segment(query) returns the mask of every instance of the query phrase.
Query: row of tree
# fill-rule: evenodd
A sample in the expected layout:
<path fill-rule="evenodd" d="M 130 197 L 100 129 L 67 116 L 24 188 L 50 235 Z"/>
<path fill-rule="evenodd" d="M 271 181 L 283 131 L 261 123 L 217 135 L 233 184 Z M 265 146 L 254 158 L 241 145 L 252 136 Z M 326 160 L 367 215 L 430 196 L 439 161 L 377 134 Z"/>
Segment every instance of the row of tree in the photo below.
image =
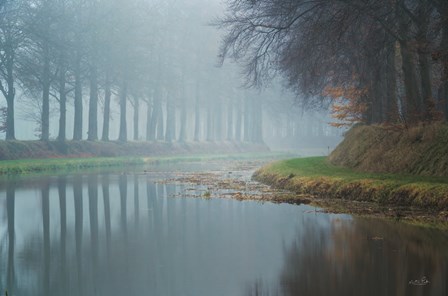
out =
<path fill-rule="evenodd" d="M 50 103 L 52 97 L 58 101 L 60 117 L 58 139 L 65 140 L 66 111 L 67 99 L 69 95 L 73 96 L 75 119 L 74 139 L 81 139 L 83 112 L 83 87 L 89 84 L 89 140 L 98 139 L 97 116 L 98 96 L 101 88 L 104 92 L 107 106 L 114 86 L 119 86 L 121 96 L 127 97 L 127 78 L 134 65 L 129 65 L 131 55 L 144 54 L 138 51 L 146 40 L 143 36 L 136 36 L 140 31 L 131 29 L 132 26 L 144 25 L 139 22 L 147 18 L 134 17 L 124 22 L 119 18 L 123 15 L 117 13 L 118 9 L 143 14 L 149 12 L 135 0 L 122 3 L 115 1 L 84 1 L 52 0 L 20 1 L 6 0 L 2 6 L 0 24 L 1 76 L 1 90 L 7 101 L 6 139 L 15 139 L 14 105 L 18 90 L 33 98 L 40 97 L 38 105 L 40 109 L 39 123 L 42 140 L 49 140 L 50 111 L 52 107 Z"/>
<path fill-rule="evenodd" d="M 285 79 L 287 84 L 298 96 L 300 102 L 307 106 L 314 106 L 323 102 L 335 104 L 336 118 L 350 122 L 361 121 L 371 123 L 400 122 L 408 124 L 441 119 L 442 115 L 448 120 L 448 2 L 444 0 L 369 0 L 365 1 L 343 0 L 332 1 L 278 0 L 261 0 L 257 1 L 229 0 L 226 16 L 219 21 L 219 26 L 227 31 L 221 49 L 221 58 L 232 57 L 242 62 L 250 84 L 257 85 L 270 80 L 279 72 Z"/>
<path fill-rule="evenodd" d="M 66 141 L 68 126 L 73 128 L 68 133 L 75 140 L 110 140 L 113 114 L 119 113 L 118 137 L 119 141 L 128 141 L 128 130 L 132 129 L 134 139 L 175 141 L 228 139 L 233 140 L 261 141 L 261 105 L 252 99 L 259 95 L 238 88 L 240 82 L 231 65 L 220 69 L 216 69 L 216 58 L 218 35 L 212 27 L 206 25 L 211 19 L 209 12 L 218 10 L 217 4 L 205 5 L 201 0 L 180 4 L 174 1 L 148 1 L 132 0 L 124 2 L 116 0 L 4 0 L 0 8 L 0 89 L 5 98 L 6 106 L 1 111 L 4 119 L 0 127 L 9 141 L 16 138 L 15 124 L 16 104 L 21 103 L 21 115 L 37 124 L 38 137 L 42 140 L 52 139 L 51 131 L 57 124 L 57 140 Z M 52 119 L 55 114 L 58 118 L 57 122 Z M 127 121 L 133 116 L 132 125 Z"/>

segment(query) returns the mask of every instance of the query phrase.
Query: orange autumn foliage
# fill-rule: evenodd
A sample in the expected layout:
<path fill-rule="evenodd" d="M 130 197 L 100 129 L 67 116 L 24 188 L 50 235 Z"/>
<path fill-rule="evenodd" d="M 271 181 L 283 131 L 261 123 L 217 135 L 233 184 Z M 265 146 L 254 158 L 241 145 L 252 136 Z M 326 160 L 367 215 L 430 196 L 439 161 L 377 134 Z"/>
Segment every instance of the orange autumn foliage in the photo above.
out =
<path fill-rule="evenodd" d="M 327 86 L 323 91 L 323 96 L 330 97 L 333 101 L 331 113 L 332 117 L 338 121 L 334 122 L 331 122 L 330 125 L 335 127 L 339 127 L 350 126 L 356 123 L 364 121 L 364 115 L 368 108 L 368 104 L 362 101 L 362 97 L 366 94 L 367 90 L 358 88 L 353 86 L 343 86 L 333 87 Z"/>

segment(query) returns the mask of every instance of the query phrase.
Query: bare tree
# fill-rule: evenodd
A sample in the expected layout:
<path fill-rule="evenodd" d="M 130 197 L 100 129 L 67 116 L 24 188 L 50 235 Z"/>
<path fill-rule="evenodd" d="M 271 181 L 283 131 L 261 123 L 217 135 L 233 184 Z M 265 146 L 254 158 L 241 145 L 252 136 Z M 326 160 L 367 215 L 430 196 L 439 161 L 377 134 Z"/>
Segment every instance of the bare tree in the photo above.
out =
<path fill-rule="evenodd" d="M 296 92 L 300 100 L 308 107 L 318 106 L 330 97 L 323 95 L 323 90 L 329 87 L 353 87 L 366 90 L 360 99 L 370 107 L 365 110 L 365 121 L 373 123 L 394 120 L 398 111 L 409 123 L 424 120 L 431 120 L 432 99 L 431 82 L 432 65 L 429 57 L 438 35 L 430 33 L 436 14 L 433 1 L 387 1 L 379 0 L 363 2 L 349 0 L 327 1 L 294 1 L 268 0 L 255 1 L 229 0 L 227 15 L 216 24 L 227 32 L 222 43 L 220 54 L 222 61 L 228 57 L 238 60 L 243 65 L 249 86 L 258 86 L 271 80 L 274 75 L 281 74 L 287 82 L 287 86 Z M 395 94 L 397 85 L 392 82 L 396 79 L 394 54 L 397 43 L 400 50 L 405 90 L 405 100 L 399 105 Z M 391 117 L 384 114 L 396 114 Z M 388 95 L 383 91 L 388 88 Z M 402 108 L 397 110 L 398 105 Z"/>
<path fill-rule="evenodd" d="M 24 3 L 7 0 L 9 1 L 4 1 L 0 7 L 0 90 L 4 97 L 7 103 L 6 116 L 6 140 L 15 140 L 15 135 L 14 104 L 16 92 L 16 87 L 15 82 L 16 78 L 17 56 L 23 42 L 23 7 Z"/>

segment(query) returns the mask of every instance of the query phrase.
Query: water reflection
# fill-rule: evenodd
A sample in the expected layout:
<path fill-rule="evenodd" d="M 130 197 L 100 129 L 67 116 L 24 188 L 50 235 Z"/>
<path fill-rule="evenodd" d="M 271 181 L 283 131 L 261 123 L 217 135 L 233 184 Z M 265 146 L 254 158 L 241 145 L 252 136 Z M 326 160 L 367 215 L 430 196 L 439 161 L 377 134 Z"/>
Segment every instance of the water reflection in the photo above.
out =
<path fill-rule="evenodd" d="M 286 248 L 284 265 L 277 281 L 269 285 L 261 281 L 256 281 L 249 287 L 247 295 L 388 295 L 448 295 L 447 248 L 448 242 L 447 237 L 435 231 L 418 229 L 409 225 L 395 224 L 367 219 L 358 218 L 353 221 L 339 220 L 332 220 L 329 228 L 316 225 L 313 221 L 309 220 L 305 224 L 304 233 Z M 423 286 L 415 286 L 408 283 L 412 279 L 421 279 L 423 275 L 430 279 L 430 284 Z"/>
<path fill-rule="evenodd" d="M 76 256 L 77 284 L 75 290 L 79 295 L 83 295 L 82 266 L 82 250 L 83 228 L 83 204 L 82 181 L 82 176 L 75 176 L 73 183 L 74 206 L 75 214 L 75 234 Z"/>
<path fill-rule="evenodd" d="M 122 230 L 125 235 L 126 238 L 127 236 L 127 175 L 123 174 L 119 176 L 119 190 L 120 196 L 121 216 L 121 224 Z"/>
<path fill-rule="evenodd" d="M 43 238 L 43 286 L 42 295 L 49 295 L 50 291 L 50 207 L 49 194 L 50 188 L 48 182 L 44 182 L 41 191 L 41 199 L 42 203 L 41 207 L 42 211 Z"/>
<path fill-rule="evenodd" d="M 278 205 L 215 199 L 207 200 L 177 197 L 186 192 L 194 192 L 195 188 L 173 184 L 155 183 L 153 178 L 142 174 L 109 174 L 33 178 L 29 181 L 15 180 L 0 184 L 0 219 L 0 292 L 8 291 L 9 295 L 186 295 L 447 295 L 447 239 L 444 233 L 402 225 L 362 219 L 352 219 L 346 216 L 308 213 L 311 208 L 307 206 Z M 426 275 L 431 283 L 422 287 L 410 286 L 408 281 Z"/>
<path fill-rule="evenodd" d="M 14 184 L 10 184 L 6 190 L 7 215 L 8 241 L 8 250 L 7 271 L 7 275 L 6 286 L 8 290 L 14 293 L 16 289 L 15 275 L 14 262 L 15 228 L 15 193 Z"/>
<path fill-rule="evenodd" d="M 66 210 L 67 206 L 66 195 L 66 178 L 60 177 L 57 182 L 58 192 L 59 197 L 60 219 L 60 253 L 59 272 L 61 276 L 61 281 L 59 285 L 58 290 L 60 294 L 64 294 L 64 290 L 68 283 L 66 268 L 67 263 L 66 262 L 66 251 L 67 229 L 67 215 Z"/>

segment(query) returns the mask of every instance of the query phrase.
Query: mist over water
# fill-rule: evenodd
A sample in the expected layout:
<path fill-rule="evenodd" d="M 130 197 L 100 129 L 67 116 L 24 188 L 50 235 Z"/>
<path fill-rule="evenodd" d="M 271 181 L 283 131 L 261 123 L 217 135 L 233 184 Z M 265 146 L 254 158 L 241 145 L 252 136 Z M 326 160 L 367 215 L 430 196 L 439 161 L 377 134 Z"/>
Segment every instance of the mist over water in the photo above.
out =
<path fill-rule="evenodd" d="M 438 231 L 389 222 L 316 212 L 314 207 L 218 199 L 187 198 L 188 192 L 204 189 L 176 183 L 156 182 L 169 179 L 177 174 L 178 170 L 209 171 L 224 167 L 218 163 L 213 166 L 187 165 L 155 168 L 159 173 L 144 174 L 140 171 L 127 173 L 107 173 L 45 177 L 17 178 L 1 183 L 0 200 L 2 208 L 0 212 L 2 241 L 0 247 L 0 290 L 8 287 L 9 295 L 182 295 L 261 295 L 328 295 L 444 295 L 447 290 L 447 271 L 446 234 Z M 426 276 L 431 283 L 426 286 L 413 286 L 408 282 Z"/>

